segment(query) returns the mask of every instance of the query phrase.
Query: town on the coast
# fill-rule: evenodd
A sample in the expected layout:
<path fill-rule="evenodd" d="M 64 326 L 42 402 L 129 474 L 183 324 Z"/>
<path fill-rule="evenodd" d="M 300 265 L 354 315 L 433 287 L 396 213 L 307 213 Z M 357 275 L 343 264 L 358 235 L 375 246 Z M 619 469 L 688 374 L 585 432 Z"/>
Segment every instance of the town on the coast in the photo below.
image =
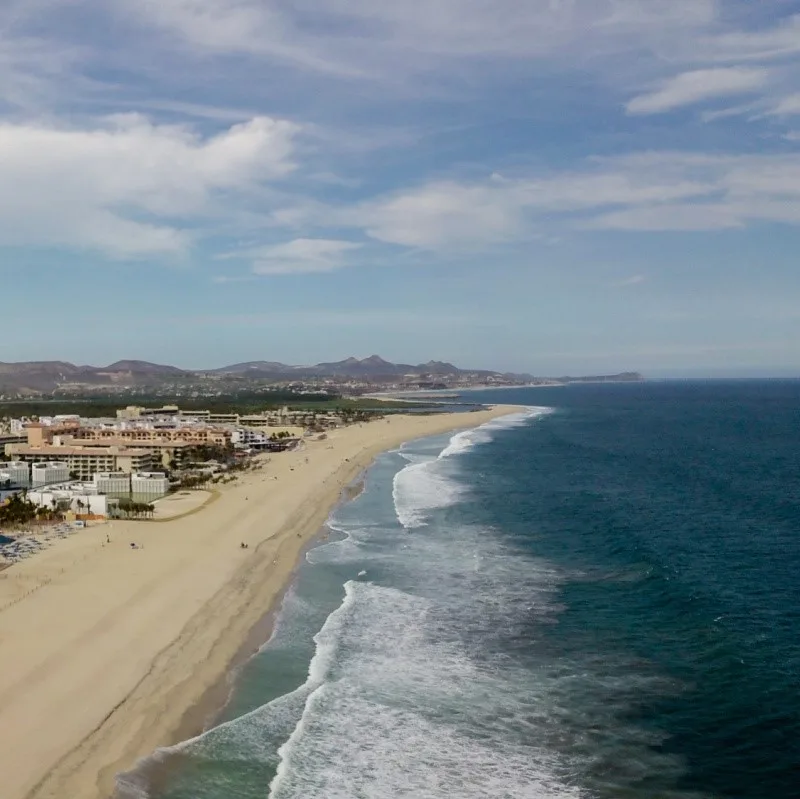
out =
<path fill-rule="evenodd" d="M 213 490 L 237 479 L 237 472 L 260 468 L 264 463 L 255 456 L 267 452 L 280 452 L 296 448 L 305 437 L 323 437 L 331 429 L 380 417 L 380 409 L 368 411 L 340 407 L 325 410 L 278 408 L 253 414 L 219 413 L 170 405 L 152 408 L 131 405 L 117 410 L 114 417 L 86 417 L 76 414 L 3 419 L 0 435 L 0 567 L 25 558 L 56 538 L 64 537 L 88 524 L 114 519 L 151 519 L 157 516 L 161 499 L 195 490 Z"/>
<path fill-rule="evenodd" d="M 465 370 L 439 360 L 416 365 L 391 363 L 375 355 L 300 368 L 270 361 L 246 362 L 214 370 L 192 371 L 141 361 L 120 361 L 105 367 L 76 366 L 60 361 L 0 363 L 0 569 L 29 556 L 56 539 L 68 536 L 87 525 L 115 519 L 165 521 L 201 501 L 176 501 L 192 492 L 214 492 L 237 480 L 237 473 L 265 466 L 258 454 L 294 449 L 310 436 L 324 436 L 329 429 L 376 419 L 393 409 L 409 410 L 415 400 L 428 406 L 471 402 L 460 393 L 463 389 L 530 385 L 551 386 L 577 381 L 640 380 L 636 373 L 576 378 L 546 378 L 484 370 Z"/>

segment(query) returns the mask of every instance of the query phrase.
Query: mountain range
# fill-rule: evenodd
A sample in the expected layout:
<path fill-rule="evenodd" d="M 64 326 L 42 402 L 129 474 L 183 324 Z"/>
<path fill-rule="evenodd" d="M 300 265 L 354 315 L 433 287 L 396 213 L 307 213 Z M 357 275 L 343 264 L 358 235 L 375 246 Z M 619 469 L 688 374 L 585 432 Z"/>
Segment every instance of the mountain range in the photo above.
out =
<path fill-rule="evenodd" d="M 188 383 L 207 380 L 254 380 L 283 382 L 293 380 L 312 380 L 316 378 L 367 379 L 377 382 L 390 382 L 410 374 L 422 379 L 470 376 L 478 380 L 482 378 L 504 378 L 521 382 L 534 379 L 531 375 L 510 374 L 489 370 L 465 370 L 446 362 L 434 361 L 416 365 L 388 362 L 376 354 L 363 359 L 351 357 L 341 361 L 321 363 L 309 366 L 297 366 L 271 361 L 250 361 L 210 370 L 186 370 L 173 366 L 137 360 L 121 360 L 106 366 L 77 365 L 61 361 L 40 361 L 9 363 L 0 362 L 0 392 L 50 392 L 65 386 L 108 387 L 155 387 L 171 383 Z M 642 379 L 636 372 L 618 375 L 583 378 L 569 378 L 569 383 L 578 380 L 626 379 L 631 380 Z"/>
<path fill-rule="evenodd" d="M 476 374 L 471 370 L 462 370 L 450 363 L 435 361 L 416 365 L 390 363 L 376 354 L 360 360 L 351 356 L 342 361 L 322 363 L 311 366 L 292 366 L 276 362 L 256 361 L 237 364 L 213 370 L 212 374 L 271 378 L 275 376 L 296 377 L 392 377 L 410 374 L 421 375 L 458 375 L 463 373 Z M 491 375 L 497 372 L 485 371 L 479 374 Z"/>

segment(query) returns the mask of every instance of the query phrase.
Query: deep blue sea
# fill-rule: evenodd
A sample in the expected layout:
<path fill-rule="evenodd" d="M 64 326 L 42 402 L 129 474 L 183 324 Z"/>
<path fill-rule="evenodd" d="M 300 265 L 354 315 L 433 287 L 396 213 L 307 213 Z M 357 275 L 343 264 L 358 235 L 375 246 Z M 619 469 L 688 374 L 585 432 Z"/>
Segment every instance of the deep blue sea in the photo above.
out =
<path fill-rule="evenodd" d="M 796 799 L 800 794 L 800 381 L 592 385 L 471 394 L 475 400 L 523 403 L 529 411 L 467 432 L 414 442 L 381 457 L 367 475 L 364 493 L 331 516 L 331 537 L 311 550 L 282 606 L 274 636 L 242 670 L 223 723 L 193 741 L 156 755 L 162 766 L 149 784 L 140 771 L 122 778 L 129 795 L 166 799 L 488 799 L 702 799 Z"/>

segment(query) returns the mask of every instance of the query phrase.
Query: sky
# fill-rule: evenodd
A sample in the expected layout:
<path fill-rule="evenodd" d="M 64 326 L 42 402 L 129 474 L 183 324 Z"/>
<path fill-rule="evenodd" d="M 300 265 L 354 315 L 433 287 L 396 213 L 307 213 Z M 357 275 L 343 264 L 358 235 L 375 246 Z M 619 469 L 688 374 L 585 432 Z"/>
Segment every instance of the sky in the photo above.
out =
<path fill-rule="evenodd" d="M 639 370 L 650 376 L 800 374 L 800 0 L 112 0 L 2 0 L 0 18 L 0 361 L 60 359 L 98 365 L 129 357 L 204 369 L 257 358 L 303 364 L 377 353 L 390 360 L 414 363 L 440 358 L 467 367 L 557 375 Z"/>

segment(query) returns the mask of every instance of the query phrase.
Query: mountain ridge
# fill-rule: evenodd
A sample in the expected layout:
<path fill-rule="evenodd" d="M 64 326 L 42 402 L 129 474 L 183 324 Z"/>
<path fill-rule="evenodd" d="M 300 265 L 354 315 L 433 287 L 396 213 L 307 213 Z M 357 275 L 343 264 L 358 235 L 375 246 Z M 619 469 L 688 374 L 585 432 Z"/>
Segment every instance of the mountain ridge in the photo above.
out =
<path fill-rule="evenodd" d="M 134 359 L 123 359 L 105 366 L 78 365 L 63 361 L 0 362 L 0 390 L 53 391 L 65 385 L 94 387 L 117 386 L 146 387 L 167 383 L 171 380 L 192 382 L 210 378 L 218 379 L 286 381 L 304 379 L 310 380 L 328 378 L 373 380 L 380 382 L 411 376 L 433 383 L 437 379 L 468 376 L 476 378 L 508 378 L 516 381 L 535 380 L 532 375 L 507 373 L 493 370 L 463 369 L 448 362 L 432 360 L 419 364 L 394 363 L 374 354 L 362 359 L 351 356 L 340 361 L 324 362 L 312 365 L 292 365 L 274 361 L 248 361 L 213 369 L 183 369 L 175 366 Z M 637 380 L 643 378 L 637 372 L 580 378 L 554 378 L 566 382 L 621 380 Z"/>

